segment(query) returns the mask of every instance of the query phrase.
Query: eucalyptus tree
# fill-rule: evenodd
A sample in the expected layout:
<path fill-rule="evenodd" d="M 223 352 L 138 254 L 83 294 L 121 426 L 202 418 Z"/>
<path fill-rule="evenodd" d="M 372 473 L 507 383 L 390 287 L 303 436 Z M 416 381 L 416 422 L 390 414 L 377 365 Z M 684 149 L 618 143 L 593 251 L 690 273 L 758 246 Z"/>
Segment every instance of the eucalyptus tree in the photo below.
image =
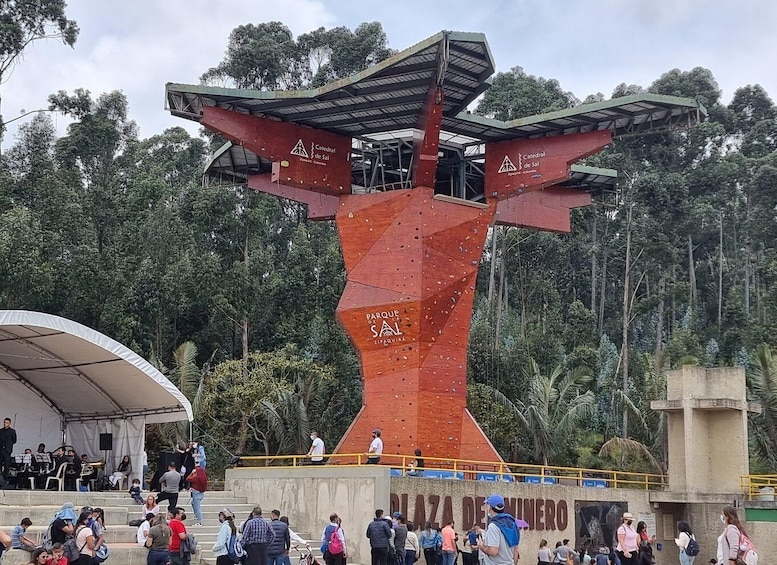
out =
<path fill-rule="evenodd" d="M 15 66 L 23 56 L 25 49 L 38 40 L 57 39 L 71 47 L 75 44 L 79 33 L 79 27 L 75 21 L 68 19 L 65 12 L 67 5 L 64 0 L 4 0 L 0 5 L 0 76 L 0 84 L 4 84 Z M 5 129 L 5 124 L 0 113 L 0 140 Z"/>

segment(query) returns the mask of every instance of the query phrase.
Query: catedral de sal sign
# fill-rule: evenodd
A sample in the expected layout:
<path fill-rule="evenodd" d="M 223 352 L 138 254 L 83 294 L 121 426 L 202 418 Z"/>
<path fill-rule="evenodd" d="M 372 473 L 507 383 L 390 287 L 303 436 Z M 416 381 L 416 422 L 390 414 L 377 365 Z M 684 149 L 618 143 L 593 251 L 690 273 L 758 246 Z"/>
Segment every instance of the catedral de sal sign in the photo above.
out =
<path fill-rule="evenodd" d="M 485 497 L 477 496 L 465 496 L 459 499 L 451 496 L 429 495 L 416 495 L 412 497 L 407 494 L 390 493 L 390 512 L 399 511 L 421 529 L 427 521 L 431 521 L 433 528 L 438 529 L 450 521 L 455 520 L 457 529 L 469 529 L 476 525 L 486 527 L 486 515 L 484 507 Z M 540 531 L 565 531 L 569 524 L 569 509 L 567 501 L 541 498 L 505 498 L 505 511 L 517 518 L 525 520 L 529 525 L 529 529 Z"/>

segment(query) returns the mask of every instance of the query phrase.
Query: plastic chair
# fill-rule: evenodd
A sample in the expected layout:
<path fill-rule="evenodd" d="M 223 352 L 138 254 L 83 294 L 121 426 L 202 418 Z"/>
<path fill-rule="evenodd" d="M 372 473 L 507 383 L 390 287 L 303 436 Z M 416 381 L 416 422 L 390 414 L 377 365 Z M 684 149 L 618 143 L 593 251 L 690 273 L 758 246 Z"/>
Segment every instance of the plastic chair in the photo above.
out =
<path fill-rule="evenodd" d="M 78 478 L 76 478 L 76 490 L 80 492 L 81 488 L 85 483 L 88 490 L 93 490 L 90 488 L 93 482 L 94 481 L 89 481 L 89 484 L 86 484 L 83 478 L 89 476 L 95 471 L 91 465 L 82 465 L 81 472 Z"/>
<path fill-rule="evenodd" d="M 44 487 L 47 491 L 52 481 L 56 481 L 58 484 L 58 489 L 56 490 L 63 491 L 64 489 L 65 473 L 66 469 L 69 464 L 68 462 L 60 464 L 55 475 L 47 477 L 46 482 Z"/>

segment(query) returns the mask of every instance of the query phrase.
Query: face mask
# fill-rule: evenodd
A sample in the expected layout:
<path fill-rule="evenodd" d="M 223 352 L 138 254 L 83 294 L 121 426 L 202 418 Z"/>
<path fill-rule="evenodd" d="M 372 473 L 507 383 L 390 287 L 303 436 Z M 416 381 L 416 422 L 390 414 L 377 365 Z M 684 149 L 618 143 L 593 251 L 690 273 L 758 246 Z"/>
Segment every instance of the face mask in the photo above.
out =
<path fill-rule="evenodd" d="M 632 524 L 632 520 L 627 520 L 627 525 L 631 525 Z"/>
<path fill-rule="evenodd" d="M 223 523 L 225 520 L 223 516 L 219 516 L 218 520 L 219 520 L 220 523 Z"/>
<path fill-rule="evenodd" d="M 724 515 L 720 515 L 720 519 L 721 523 L 725 524 L 725 517 Z"/>
<path fill-rule="evenodd" d="M 316 436 L 312 435 L 310 437 L 311 440 L 314 440 Z"/>

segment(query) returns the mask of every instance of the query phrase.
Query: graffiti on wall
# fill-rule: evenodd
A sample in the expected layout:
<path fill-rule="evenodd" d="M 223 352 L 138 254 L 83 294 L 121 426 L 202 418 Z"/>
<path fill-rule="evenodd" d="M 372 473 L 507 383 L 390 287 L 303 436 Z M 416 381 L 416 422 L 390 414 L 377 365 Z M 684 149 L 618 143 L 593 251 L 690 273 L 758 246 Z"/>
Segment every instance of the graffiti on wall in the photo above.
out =
<path fill-rule="evenodd" d="M 628 510 L 628 504 L 624 502 L 592 501 L 575 501 L 575 520 L 576 532 L 575 547 L 584 549 L 606 547 L 613 548 L 616 530 L 619 524 L 622 514 Z"/>

